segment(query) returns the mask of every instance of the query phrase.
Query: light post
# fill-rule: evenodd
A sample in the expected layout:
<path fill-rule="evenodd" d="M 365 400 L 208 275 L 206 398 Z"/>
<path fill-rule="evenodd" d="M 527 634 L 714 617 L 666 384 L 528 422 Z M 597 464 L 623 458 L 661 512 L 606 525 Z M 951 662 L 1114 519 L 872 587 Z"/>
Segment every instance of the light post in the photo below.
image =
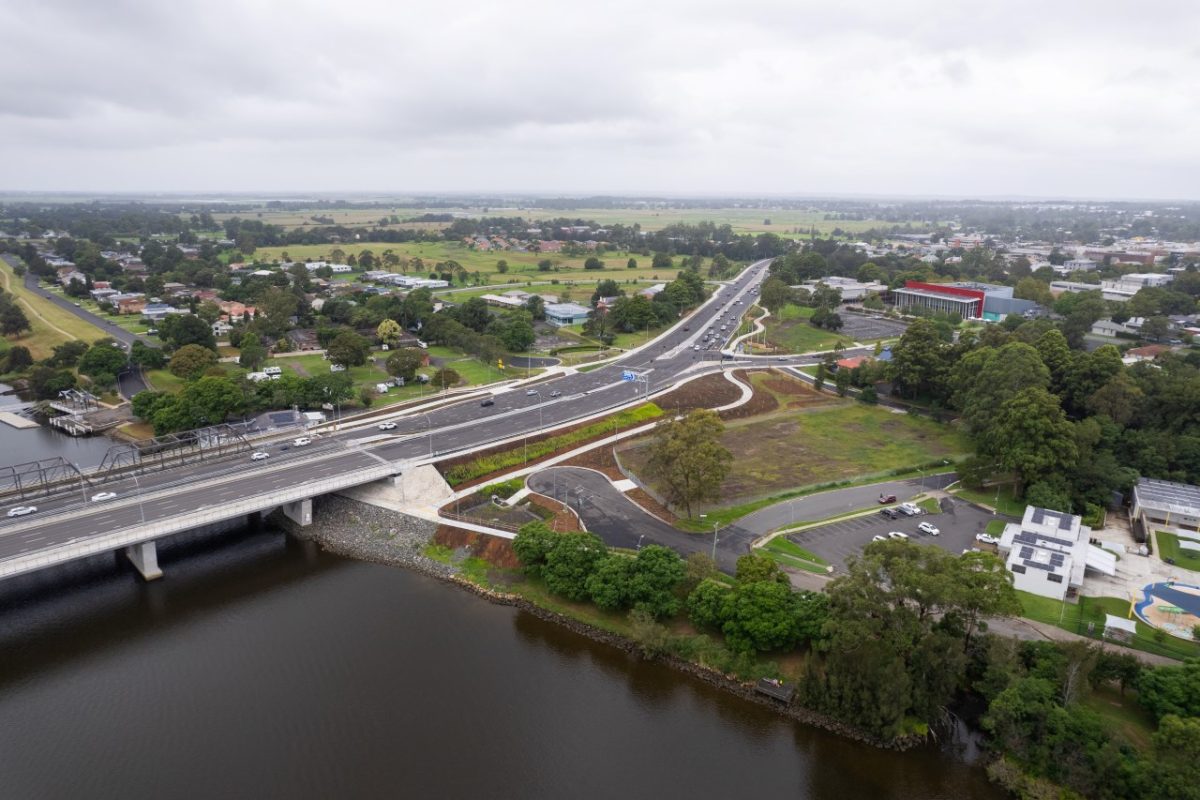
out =
<path fill-rule="evenodd" d="M 635 550 L 640 551 L 642 541 L 645 535 L 646 534 L 640 534 L 637 543 Z"/>
<path fill-rule="evenodd" d="M 426 412 L 421 412 L 424 416 L 427 422 L 427 433 L 429 441 L 429 456 L 433 457 L 432 434 L 432 424 L 429 412 L 425 411 Z"/>
<path fill-rule="evenodd" d="M 717 535 L 719 526 L 719 522 L 715 521 L 714 520 L 713 527 L 712 559 L 715 561 L 717 543 L 718 539 Z M 706 519 L 708 515 L 706 514 L 701 514 L 701 519 Z"/>
<path fill-rule="evenodd" d="M 146 521 L 144 513 L 144 508 L 142 500 L 142 493 L 140 487 L 140 483 L 137 478 L 136 474 L 131 473 L 131 477 L 134 481 L 137 494 L 139 510 L 141 521 L 144 525 Z"/>

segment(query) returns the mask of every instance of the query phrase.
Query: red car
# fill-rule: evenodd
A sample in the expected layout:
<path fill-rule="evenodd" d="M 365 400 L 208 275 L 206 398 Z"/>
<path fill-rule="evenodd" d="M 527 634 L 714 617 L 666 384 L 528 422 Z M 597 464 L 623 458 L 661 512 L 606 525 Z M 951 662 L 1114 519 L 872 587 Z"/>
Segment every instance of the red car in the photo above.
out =
<path fill-rule="evenodd" d="M 884 494 L 880 494 L 878 501 L 880 504 L 893 503 L 897 501 L 897 497 L 893 494 L 886 495 Z"/>

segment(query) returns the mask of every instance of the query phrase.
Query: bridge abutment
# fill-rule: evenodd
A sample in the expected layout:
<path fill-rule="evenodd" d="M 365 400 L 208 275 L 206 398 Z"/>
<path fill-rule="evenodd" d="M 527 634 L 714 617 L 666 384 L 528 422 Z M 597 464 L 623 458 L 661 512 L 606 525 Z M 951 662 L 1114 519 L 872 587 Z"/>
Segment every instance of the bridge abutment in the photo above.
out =
<path fill-rule="evenodd" d="M 158 565 L 156 543 L 153 541 L 149 541 L 127 547 L 124 550 L 126 556 L 146 581 L 156 580 L 162 577 L 162 572 Z"/>
<path fill-rule="evenodd" d="M 297 525 L 303 527 L 309 526 L 312 522 L 312 499 L 308 498 L 300 501 L 290 503 L 286 503 L 281 506 L 281 510 L 286 517 Z"/>

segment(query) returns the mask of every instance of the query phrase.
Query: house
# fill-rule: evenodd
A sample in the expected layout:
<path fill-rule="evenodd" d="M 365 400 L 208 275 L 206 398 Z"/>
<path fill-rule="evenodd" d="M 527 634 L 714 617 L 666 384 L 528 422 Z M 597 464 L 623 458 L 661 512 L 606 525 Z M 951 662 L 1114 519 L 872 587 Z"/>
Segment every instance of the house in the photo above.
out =
<path fill-rule="evenodd" d="M 1109 319 L 1099 320 L 1092 325 L 1091 332 L 1096 335 L 1114 338 L 1121 335 L 1137 335 L 1140 328 L 1144 321 L 1142 316 L 1128 319 L 1125 323 L 1117 323 Z"/>
<path fill-rule="evenodd" d="M 88 294 L 97 302 L 110 301 L 110 298 L 120 294 L 117 290 L 110 288 L 95 288 Z"/>
<path fill-rule="evenodd" d="M 293 349 L 298 350 L 314 350 L 321 349 L 314 329 L 292 329 L 287 332 L 286 337 L 291 344 Z"/>
<path fill-rule="evenodd" d="M 150 303 L 144 305 L 141 311 L 143 319 L 153 322 L 157 322 L 170 315 L 182 314 L 185 315 L 192 313 L 187 309 L 182 309 L 173 307 L 163 303 Z"/>
<path fill-rule="evenodd" d="M 547 322 L 554 326 L 559 327 L 582 323 L 587 320 L 590 309 L 575 303 L 563 303 L 545 304 L 544 309 Z"/>
<path fill-rule="evenodd" d="M 1086 569 L 1090 568 L 1108 575 L 1115 575 L 1116 557 L 1111 553 L 1090 544 L 1091 529 L 1083 525 L 1080 516 L 1028 505 L 1020 523 L 1010 523 L 1006 525 L 998 546 L 1000 554 L 1013 577 L 1014 588 L 1042 596 L 1063 600 L 1070 594 L 1075 595 L 1083 586 Z"/>
<path fill-rule="evenodd" d="M 845 358 L 835 362 L 835 372 L 843 369 L 852 370 L 862 365 L 870 362 L 875 359 L 869 356 L 859 356 L 855 357 Z"/>
<path fill-rule="evenodd" d="M 1128 349 L 1121 360 L 1128 365 L 1145 361 L 1153 361 L 1161 355 L 1172 350 L 1171 346 L 1157 344 Z"/>
<path fill-rule="evenodd" d="M 122 315 L 133 314 L 140 314 L 146 308 L 147 304 L 145 297 L 140 295 L 111 296 L 108 301 L 112 303 L 117 307 L 117 313 Z"/>
<path fill-rule="evenodd" d="M 649 287 L 642 289 L 637 292 L 637 295 L 644 297 L 648 299 L 653 299 L 658 294 L 662 292 L 665 288 L 665 283 L 660 283 Z"/>
<path fill-rule="evenodd" d="M 233 326 L 226 320 L 218 320 L 211 325 L 213 336 L 219 339 L 222 339 L 228 335 L 232 329 Z"/>
<path fill-rule="evenodd" d="M 58 281 L 64 287 L 73 282 L 78 282 L 86 284 L 87 278 L 85 274 L 77 270 L 73 267 L 69 267 L 58 270 Z"/>
<path fill-rule="evenodd" d="M 1180 539 L 1195 543 L 1192 549 L 1200 549 L 1200 487 L 1176 482 L 1142 477 L 1134 487 L 1130 515 L 1131 519 L 1141 524 L 1148 536 L 1152 530 L 1164 530 L 1178 535 Z"/>

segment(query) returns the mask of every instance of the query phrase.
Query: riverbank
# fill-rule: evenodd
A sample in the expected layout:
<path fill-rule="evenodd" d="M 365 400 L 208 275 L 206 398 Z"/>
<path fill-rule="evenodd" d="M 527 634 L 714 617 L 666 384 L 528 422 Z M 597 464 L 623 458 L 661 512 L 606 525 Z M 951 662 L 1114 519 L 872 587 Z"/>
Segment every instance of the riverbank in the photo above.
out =
<path fill-rule="evenodd" d="M 425 555 L 434 543 L 439 527 L 437 523 L 405 515 L 340 496 L 327 496 L 314 502 L 313 521 L 309 527 L 300 528 L 278 513 L 271 520 L 299 539 L 314 542 L 329 552 L 343 557 L 407 569 L 455 585 L 495 604 L 510 606 L 596 642 L 630 653 L 644 654 L 642 646 L 633 639 L 541 605 L 527 597 L 473 581 L 453 564 Z M 699 663 L 664 652 L 653 657 L 656 661 L 742 699 L 770 709 L 784 717 L 878 748 L 902 751 L 925 744 L 924 737 L 912 736 L 890 742 L 881 740 L 838 720 L 795 704 L 785 704 L 757 692 L 753 685 Z"/>

